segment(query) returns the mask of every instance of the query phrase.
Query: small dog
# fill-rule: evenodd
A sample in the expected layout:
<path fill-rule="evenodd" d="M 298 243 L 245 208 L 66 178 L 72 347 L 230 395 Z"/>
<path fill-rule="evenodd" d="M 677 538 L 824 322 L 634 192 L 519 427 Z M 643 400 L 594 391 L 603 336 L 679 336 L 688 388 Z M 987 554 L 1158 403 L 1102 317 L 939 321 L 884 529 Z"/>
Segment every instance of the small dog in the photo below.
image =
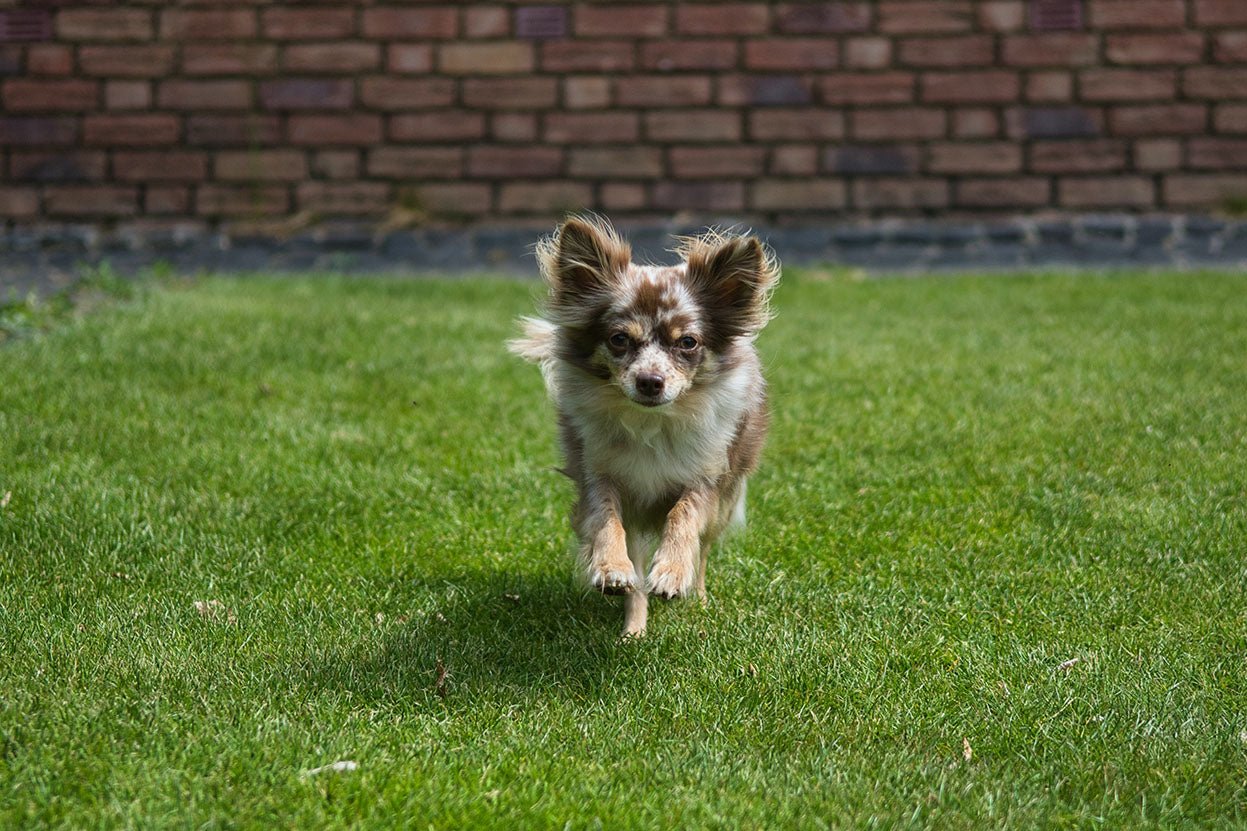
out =
<path fill-rule="evenodd" d="M 540 365 L 557 414 L 566 468 L 579 493 L 571 518 L 579 539 L 580 561 L 589 585 L 606 594 L 626 594 L 624 636 L 643 635 L 647 620 L 647 593 L 670 599 L 696 592 L 704 601 L 707 550 L 727 528 L 744 524 L 746 479 L 756 468 L 769 424 L 767 393 L 753 339 L 769 320 L 769 297 L 779 278 L 779 260 L 755 237 L 717 233 L 682 239 L 676 252 L 685 260 L 676 266 L 634 265 L 629 247 L 605 222 L 573 216 L 535 248 L 550 294 L 544 319 L 523 318 L 524 336 L 509 343 L 511 351 Z"/>

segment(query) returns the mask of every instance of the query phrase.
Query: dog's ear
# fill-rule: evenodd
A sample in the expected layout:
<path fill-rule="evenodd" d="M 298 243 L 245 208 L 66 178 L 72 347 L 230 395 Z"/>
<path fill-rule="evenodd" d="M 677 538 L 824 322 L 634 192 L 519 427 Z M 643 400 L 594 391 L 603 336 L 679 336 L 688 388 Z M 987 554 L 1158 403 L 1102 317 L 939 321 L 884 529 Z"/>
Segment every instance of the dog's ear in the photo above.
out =
<path fill-rule="evenodd" d="M 630 262 L 631 248 L 606 224 L 582 217 L 571 217 L 559 227 L 554 236 L 540 244 L 538 251 L 547 280 L 550 284 L 556 304 L 581 303 L 607 292 L 614 286 Z"/>
<path fill-rule="evenodd" d="M 779 278 L 779 266 L 775 258 L 756 236 L 728 237 L 712 234 L 705 237 L 686 241 L 682 247 L 688 263 L 688 281 L 707 314 L 709 324 L 722 339 L 750 335 L 762 329 L 769 319 L 769 296 Z"/>

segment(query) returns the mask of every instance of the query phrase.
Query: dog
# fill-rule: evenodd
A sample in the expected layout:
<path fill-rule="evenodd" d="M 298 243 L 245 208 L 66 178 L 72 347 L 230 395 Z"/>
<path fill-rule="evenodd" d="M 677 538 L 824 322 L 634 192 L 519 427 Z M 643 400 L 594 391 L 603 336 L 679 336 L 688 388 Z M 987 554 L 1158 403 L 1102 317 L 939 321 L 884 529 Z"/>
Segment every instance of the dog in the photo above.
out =
<path fill-rule="evenodd" d="M 649 594 L 668 599 L 697 595 L 704 603 L 707 550 L 727 529 L 744 525 L 746 480 L 757 467 L 769 424 L 767 390 L 753 341 L 770 319 L 769 299 L 780 277 L 779 259 L 757 237 L 718 232 L 678 239 L 679 265 L 661 266 L 633 263 L 629 245 L 603 220 L 578 215 L 567 219 L 535 250 L 550 294 L 542 318 L 521 318 L 524 335 L 508 344 L 513 353 L 539 364 L 556 411 L 567 476 L 575 483 L 578 495 L 571 517 L 579 542 L 579 561 L 588 586 L 606 594 L 625 595 L 624 637 L 643 635 L 647 623 Z"/>

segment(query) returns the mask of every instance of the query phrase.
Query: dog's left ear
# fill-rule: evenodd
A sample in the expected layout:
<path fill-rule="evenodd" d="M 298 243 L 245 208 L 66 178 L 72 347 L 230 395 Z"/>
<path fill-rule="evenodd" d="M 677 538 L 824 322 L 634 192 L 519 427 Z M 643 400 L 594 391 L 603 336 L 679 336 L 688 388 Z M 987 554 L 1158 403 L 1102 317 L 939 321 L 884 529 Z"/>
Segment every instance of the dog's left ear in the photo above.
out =
<path fill-rule="evenodd" d="M 727 338 L 751 335 L 762 329 L 769 319 L 768 300 L 779 276 L 778 262 L 756 236 L 698 239 L 685 246 L 689 282 L 707 311 L 710 322 Z"/>

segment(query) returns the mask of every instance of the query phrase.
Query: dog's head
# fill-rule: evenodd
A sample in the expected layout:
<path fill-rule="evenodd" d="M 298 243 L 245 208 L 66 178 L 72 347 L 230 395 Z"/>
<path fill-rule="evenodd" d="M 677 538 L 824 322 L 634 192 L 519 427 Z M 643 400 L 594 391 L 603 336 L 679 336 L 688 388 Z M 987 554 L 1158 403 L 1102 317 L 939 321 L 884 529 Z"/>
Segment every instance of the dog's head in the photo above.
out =
<path fill-rule="evenodd" d="M 671 267 L 633 264 L 629 247 L 607 224 L 578 216 L 565 222 L 537 248 L 544 276 L 551 287 L 550 318 L 559 328 L 558 357 L 618 389 L 628 400 L 645 407 L 659 408 L 671 404 L 700 383 L 712 380 L 731 361 L 734 348 L 749 340 L 769 321 L 768 300 L 780 273 L 776 258 L 756 237 L 717 233 L 682 239 L 677 252 L 684 261 Z"/>

